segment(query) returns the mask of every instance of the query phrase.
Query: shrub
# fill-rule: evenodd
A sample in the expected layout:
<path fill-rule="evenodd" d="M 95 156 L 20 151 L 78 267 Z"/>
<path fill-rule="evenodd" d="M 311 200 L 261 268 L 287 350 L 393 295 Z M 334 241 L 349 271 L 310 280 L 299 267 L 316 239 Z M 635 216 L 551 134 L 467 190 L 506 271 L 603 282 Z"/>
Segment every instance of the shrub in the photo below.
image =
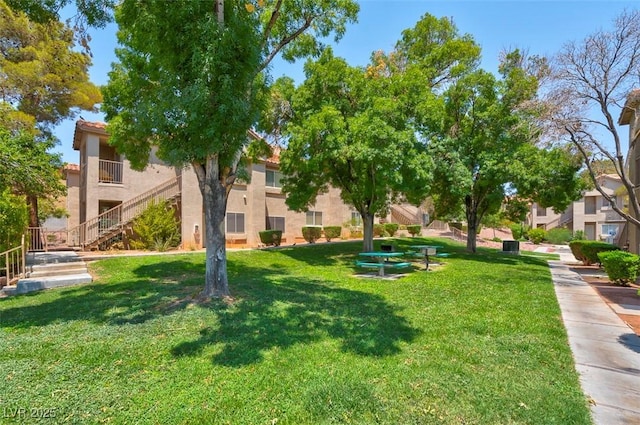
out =
<path fill-rule="evenodd" d="M 586 258 L 582 250 L 585 241 L 583 240 L 574 240 L 569 243 L 569 246 L 572 253 L 577 260 L 582 262 L 587 265 Z"/>
<path fill-rule="evenodd" d="M 407 225 L 406 228 L 407 230 L 410 234 L 413 237 L 421 233 L 422 226 L 420 225 Z"/>
<path fill-rule="evenodd" d="M 167 201 L 159 202 L 152 201 L 142 214 L 133 221 L 133 230 L 140 240 L 131 242 L 133 247 L 151 250 L 164 251 L 172 247 L 176 247 L 180 242 L 180 236 L 178 222 L 173 209 Z"/>
<path fill-rule="evenodd" d="M 576 230 L 574 233 L 572 241 L 573 240 L 584 240 L 586 239 L 585 234 L 583 230 Z"/>
<path fill-rule="evenodd" d="M 356 228 L 354 228 L 350 230 L 350 237 L 353 238 L 361 238 L 363 237 L 363 233 L 362 229 Z"/>
<path fill-rule="evenodd" d="M 385 223 L 384 226 L 384 232 L 385 232 L 387 236 L 393 237 L 396 233 L 398 231 L 399 225 L 400 224 L 394 223 Z"/>
<path fill-rule="evenodd" d="M 498 237 L 495 237 L 491 239 L 493 242 L 502 242 L 502 239 Z"/>
<path fill-rule="evenodd" d="M 528 238 L 535 244 L 539 244 L 544 240 L 546 235 L 546 231 L 544 229 L 540 228 L 535 228 L 528 231 Z"/>
<path fill-rule="evenodd" d="M 324 230 L 324 235 L 327 241 L 331 241 L 331 239 L 339 238 L 341 234 L 342 230 L 342 226 L 326 226 L 322 229 Z"/>
<path fill-rule="evenodd" d="M 580 261 L 581 261 L 586 265 L 590 265 L 599 263 L 598 253 L 607 251 L 618 250 L 620 249 L 616 246 L 605 242 L 586 240 L 574 240 L 569 243 L 569 246 L 574 256 Z"/>
<path fill-rule="evenodd" d="M 525 227 L 520 224 L 513 224 L 509 226 L 514 240 L 519 240 L 523 238 L 524 234 L 524 228 Z"/>
<path fill-rule="evenodd" d="M 375 237 L 379 237 L 384 235 L 384 224 L 376 223 L 375 223 L 373 227 L 373 236 Z"/>
<path fill-rule="evenodd" d="M 547 231 L 546 236 L 546 240 L 551 243 L 557 245 L 561 244 L 565 244 L 571 240 L 572 240 L 572 235 L 570 230 L 566 228 L 554 228 Z"/>
<path fill-rule="evenodd" d="M 627 286 L 636 281 L 640 267 L 640 257 L 634 254 L 619 250 L 607 251 L 598 253 L 598 257 L 604 268 L 610 280 L 617 285 Z"/>
<path fill-rule="evenodd" d="M 314 243 L 321 237 L 322 231 L 322 227 L 318 226 L 303 226 L 302 229 L 302 234 L 305 240 L 309 243 Z"/>
<path fill-rule="evenodd" d="M 282 234 L 282 230 L 266 230 L 259 232 L 259 237 L 262 243 L 266 245 L 271 245 L 278 246 L 281 244 Z"/>

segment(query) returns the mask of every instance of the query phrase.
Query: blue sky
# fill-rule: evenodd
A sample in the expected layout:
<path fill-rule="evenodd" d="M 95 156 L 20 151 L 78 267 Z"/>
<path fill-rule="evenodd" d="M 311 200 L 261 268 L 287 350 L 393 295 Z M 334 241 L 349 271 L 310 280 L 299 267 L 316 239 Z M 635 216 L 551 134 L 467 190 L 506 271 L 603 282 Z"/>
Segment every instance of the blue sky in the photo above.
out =
<path fill-rule="evenodd" d="M 587 35 L 599 29 L 612 27 L 613 19 L 626 9 L 637 8 L 640 4 L 636 1 L 609 0 L 605 1 L 574 0 L 570 1 L 539 0 L 535 1 L 500 0 L 361 0 L 358 22 L 350 26 L 342 40 L 334 48 L 334 54 L 345 58 L 352 66 L 366 65 L 372 52 L 378 50 L 391 51 L 404 29 L 412 28 L 426 12 L 438 17 L 451 17 L 461 33 L 470 34 L 482 48 L 482 68 L 496 73 L 499 53 L 505 49 L 518 48 L 527 49 L 530 54 L 553 55 L 567 42 L 581 40 Z M 104 29 L 91 31 L 92 39 L 93 65 L 90 70 L 91 81 L 98 85 L 107 84 L 111 63 L 115 61 L 116 27 L 113 23 Z M 55 133 L 62 143 L 55 149 L 63 154 L 63 162 L 79 163 L 79 153 L 71 148 L 75 121 L 68 120 L 57 127 Z M 303 80 L 302 61 L 292 64 L 276 60 L 271 71 L 274 78 L 284 75 L 290 76 L 299 83 Z M 81 116 L 90 121 L 104 121 L 103 115 L 82 111 Z"/>

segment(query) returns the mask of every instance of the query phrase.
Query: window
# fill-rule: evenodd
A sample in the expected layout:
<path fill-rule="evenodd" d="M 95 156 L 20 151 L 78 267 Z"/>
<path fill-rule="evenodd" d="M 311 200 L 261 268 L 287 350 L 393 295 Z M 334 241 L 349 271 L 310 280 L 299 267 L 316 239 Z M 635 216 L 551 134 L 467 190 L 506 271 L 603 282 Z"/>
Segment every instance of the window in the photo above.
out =
<path fill-rule="evenodd" d="M 430 223 L 430 217 L 429 213 L 423 213 L 422 216 L 422 225 L 423 227 L 427 227 Z"/>
<path fill-rule="evenodd" d="M 602 235 L 616 236 L 618 232 L 618 225 L 616 224 L 603 224 L 602 227 Z"/>
<path fill-rule="evenodd" d="M 537 205 L 536 208 L 536 215 L 539 217 L 545 217 L 547 214 L 546 208 L 540 207 L 542 206 Z"/>
<path fill-rule="evenodd" d="M 306 225 L 312 225 L 321 226 L 322 224 L 322 212 L 314 211 L 308 211 L 306 214 Z"/>
<path fill-rule="evenodd" d="M 596 196 L 588 196 L 584 198 L 584 206 L 585 208 L 584 213 L 587 214 L 596 214 Z"/>
<path fill-rule="evenodd" d="M 244 213 L 227 213 L 227 233 L 245 233 Z"/>
<path fill-rule="evenodd" d="M 602 202 L 601 207 L 602 209 L 606 209 L 610 208 L 610 204 L 608 200 L 604 197 L 601 197 Z"/>
<path fill-rule="evenodd" d="M 267 217 L 266 224 L 266 229 L 269 230 L 279 230 L 283 232 L 285 232 L 285 217 Z"/>
<path fill-rule="evenodd" d="M 351 224 L 354 226 L 362 226 L 362 218 L 359 212 L 356 211 L 352 211 L 351 214 Z"/>
<path fill-rule="evenodd" d="M 273 170 L 266 170 L 266 186 L 269 187 L 273 187 L 278 188 L 282 187 L 281 182 L 280 182 L 283 175 L 281 172 Z"/>

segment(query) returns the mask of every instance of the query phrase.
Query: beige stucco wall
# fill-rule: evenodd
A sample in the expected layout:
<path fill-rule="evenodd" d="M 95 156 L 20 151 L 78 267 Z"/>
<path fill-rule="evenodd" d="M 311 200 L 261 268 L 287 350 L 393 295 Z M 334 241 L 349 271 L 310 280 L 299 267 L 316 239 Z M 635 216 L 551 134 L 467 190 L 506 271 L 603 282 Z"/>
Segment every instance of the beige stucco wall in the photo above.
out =
<path fill-rule="evenodd" d="M 122 184 L 99 183 L 99 164 L 100 142 L 105 143 L 108 136 L 104 130 L 104 124 L 79 122 L 74 137 L 74 148 L 79 149 L 80 163 L 79 183 L 74 200 L 70 205 L 71 221 L 77 225 L 99 215 L 99 200 L 125 202 L 181 174 L 182 178 L 180 211 L 183 248 L 200 248 L 206 244 L 204 224 L 203 202 L 195 173 L 191 167 L 180 170 L 165 165 L 153 155 L 150 159 L 149 166 L 142 172 L 132 170 L 129 161 L 123 160 Z M 259 232 L 266 229 L 266 217 L 285 217 L 285 231 L 283 235 L 287 243 L 291 243 L 302 237 L 302 227 L 306 225 L 306 213 L 289 210 L 280 188 L 266 187 L 266 169 L 277 170 L 277 163 L 260 161 L 249 165 L 250 181 L 235 184 L 229 194 L 226 213 L 244 213 L 245 233 L 226 232 L 227 242 L 256 246 L 260 245 Z M 351 219 L 351 209 L 340 200 L 340 191 L 332 188 L 328 192 L 318 196 L 315 205 L 308 210 L 322 212 L 322 225 L 341 225 Z"/>
<path fill-rule="evenodd" d="M 533 204 L 531 212 L 532 223 L 532 227 L 542 227 L 548 230 L 558 227 L 567 227 L 573 232 L 580 230 L 585 232 L 588 239 L 603 239 L 602 228 L 604 224 L 618 225 L 618 232 L 622 231 L 625 222 L 608 204 L 604 202 L 604 197 L 595 189 L 584 193 L 582 198 L 574 202 L 566 211 L 561 214 L 555 214 L 551 208 L 546 208 L 546 216 L 539 216 L 538 211 L 539 205 Z M 617 178 L 607 177 L 602 177 L 601 186 L 606 193 L 613 196 L 615 192 L 622 184 Z M 585 210 L 585 199 L 588 197 L 595 197 L 596 206 L 595 213 L 586 214 Z M 623 199 L 620 195 L 617 199 L 618 205 L 622 205 Z M 625 242 L 621 240 L 621 245 Z"/>

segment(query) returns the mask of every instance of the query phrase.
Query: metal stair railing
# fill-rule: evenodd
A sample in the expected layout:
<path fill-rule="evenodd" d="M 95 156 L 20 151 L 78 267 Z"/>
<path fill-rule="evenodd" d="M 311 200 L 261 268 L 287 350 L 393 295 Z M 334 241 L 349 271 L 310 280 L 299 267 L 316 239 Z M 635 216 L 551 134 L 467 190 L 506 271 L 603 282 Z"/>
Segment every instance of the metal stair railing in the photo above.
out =
<path fill-rule="evenodd" d="M 419 209 L 415 212 L 411 211 L 405 207 L 400 205 L 393 205 L 391 208 L 391 213 L 392 217 L 396 219 L 399 223 L 404 225 L 417 224 L 421 224 L 421 214 Z"/>
<path fill-rule="evenodd" d="M 68 240 L 73 241 L 72 245 L 81 247 L 81 249 L 96 243 L 105 238 L 110 238 L 122 230 L 124 226 L 130 222 L 139 215 L 153 202 L 168 200 L 179 195 L 181 191 L 181 175 L 178 176 L 152 189 L 126 201 L 75 227 L 68 231 L 69 235 Z"/>
<path fill-rule="evenodd" d="M 20 246 L 8 250 L 4 252 L 0 253 L 0 272 L 4 271 L 4 275 L 5 279 L 4 284 L 0 286 L 1 287 L 5 285 L 12 285 L 13 283 L 21 278 L 26 277 L 26 263 L 25 240 L 25 236 L 22 235 Z"/>

